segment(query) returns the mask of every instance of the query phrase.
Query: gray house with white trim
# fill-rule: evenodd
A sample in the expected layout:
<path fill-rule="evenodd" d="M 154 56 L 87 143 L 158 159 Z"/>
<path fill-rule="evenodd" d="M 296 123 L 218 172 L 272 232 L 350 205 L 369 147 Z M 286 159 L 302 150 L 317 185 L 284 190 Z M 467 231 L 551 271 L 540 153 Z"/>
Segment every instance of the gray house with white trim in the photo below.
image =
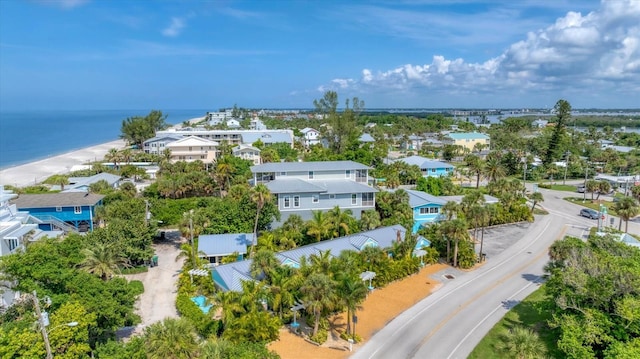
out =
<path fill-rule="evenodd" d="M 290 162 L 268 163 L 251 167 L 254 184 L 264 183 L 276 198 L 283 222 L 292 214 L 299 214 L 304 221 L 312 218 L 312 211 L 318 210 L 327 211 L 337 206 L 344 210 L 350 210 L 355 218 L 359 219 L 362 212 L 369 209 L 375 209 L 375 194 L 377 190 L 369 185 L 369 167 L 353 161 L 324 161 L 320 162 Z M 274 223 L 275 227 L 281 223 Z"/>

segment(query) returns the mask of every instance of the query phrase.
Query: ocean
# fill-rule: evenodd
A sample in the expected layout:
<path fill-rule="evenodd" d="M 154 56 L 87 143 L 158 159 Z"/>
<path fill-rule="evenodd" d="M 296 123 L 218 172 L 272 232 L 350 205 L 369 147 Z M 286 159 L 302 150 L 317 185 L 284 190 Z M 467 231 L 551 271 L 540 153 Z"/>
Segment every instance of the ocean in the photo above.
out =
<path fill-rule="evenodd" d="M 0 112 L 0 169 L 18 165 L 119 139 L 122 121 L 129 117 L 147 115 L 151 110 L 98 110 L 86 111 L 38 111 Z M 168 115 L 167 120 L 168 124 L 178 124 L 190 119 L 204 116 L 208 110 L 182 109 L 178 110 L 162 110 L 163 114 Z"/>

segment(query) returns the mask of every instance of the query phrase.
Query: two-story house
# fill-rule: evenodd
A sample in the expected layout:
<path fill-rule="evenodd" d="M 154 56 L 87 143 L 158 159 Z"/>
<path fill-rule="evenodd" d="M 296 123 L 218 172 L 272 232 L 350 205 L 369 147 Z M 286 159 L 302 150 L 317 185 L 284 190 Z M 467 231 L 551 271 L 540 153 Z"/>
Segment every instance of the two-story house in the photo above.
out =
<path fill-rule="evenodd" d="M 320 162 L 291 162 L 267 163 L 251 167 L 254 184 L 264 183 L 276 198 L 282 223 L 292 214 L 299 214 L 304 221 L 312 218 L 312 212 L 317 210 L 326 211 L 338 206 L 344 210 L 349 209 L 355 218 L 359 219 L 362 212 L 369 209 L 375 209 L 375 194 L 377 190 L 369 185 L 369 167 L 353 161 L 324 161 Z"/>
<path fill-rule="evenodd" d="M 486 148 L 490 148 L 490 137 L 484 134 L 475 132 L 471 132 L 467 133 L 450 133 L 446 135 L 452 144 L 464 147 L 472 151 L 473 151 L 476 144 L 482 144 Z"/>
<path fill-rule="evenodd" d="M 306 147 L 320 143 L 320 132 L 312 128 L 307 127 L 300 130 L 300 131 L 303 135 L 301 139 L 302 143 Z"/>
<path fill-rule="evenodd" d="M 234 156 L 242 159 L 251 161 L 255 165 L 259 165 L 261 162 L 261 150 L 253 146 L 241 144 L 231 149 Z"/>
<path fill-rule="evenodd" d="M 205 163 L 214 163 L 217 157 L 217 151 L 219 146 L 218 142 L 195 136 L 189 136 L 166 144 L 166 146 L 171 152 L 171 161 L 185 161 L 190 162 L 199 160 Z"/>
<path fill-rule="evenodd" d="M 61 193 L 33 194 L 23 194 L 12 201 L 16 208 L 23 211 L 27 211 L 34 217 L 40 220 L 40 228 L 45 229 L 58 229 L 66 231 L 77 231 L 81 232 L 92 231 L 94 227 L 95 215 L 96 207 L 102 204 L 103 196 L 95 193 L 71 192 L 63 192 Z"/>
<path fill-rule="evenodd" d="M 165 135 L 157 136 L 147 140 L 143 142 L 143 148 L 144 152 L 152 154 L 161 155 L 163 154 L 167 144 L 179 140 L 185 137 L 181 135 L 171 134 L 167 134 Z"/>
<path fill-rule="evenodd" d="M 15 204 L 9 204 L 10 201 L 18 196 L 0 185 L 0 256 L 9 255 L 24 249 L 27 242 L 37 241 L 41 238 L 47 237 L 56 238 L 63 233 L 59 231 L 44 231 L 38 228 L 39 220 L 33 217 L 27 212 L 18 210 Z M 12 305 L 13 301 L 17 298 L 18 294 L 11 290 L 13 284 L 0 281 L 0 287 L 4 288 L 0 292 L 0 310 Z"/>
<path fill-rule="evenodd" d="M 395 160 L 396 161 L 401 161 L 409 165 L 415 165 L 419 167 L 424 178 L 425 177 L 434 177 L 447 176 L 453 173 L 455 168 L 453 165 L 444 162 L 427 159 L 427 158 L 415 155 L 416 156 L 412 156 Z"/>

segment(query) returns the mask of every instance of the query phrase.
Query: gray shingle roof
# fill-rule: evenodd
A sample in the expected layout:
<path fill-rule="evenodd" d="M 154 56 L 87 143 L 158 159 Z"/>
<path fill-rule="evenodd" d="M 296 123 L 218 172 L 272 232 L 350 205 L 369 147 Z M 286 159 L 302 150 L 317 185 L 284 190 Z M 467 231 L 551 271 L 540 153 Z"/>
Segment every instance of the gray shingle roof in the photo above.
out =
<path fill-rule="evenodd" d="M 233 233 L 231 234 L 200 235 L 198 241 L 198 250 L 203 252 L 209 256 L 224 256 L 232 254 L 237 251 L 240 254 L 247 254 L 247 247 L 250 246 L 253 239 L 253 233 Z"/>
<path fill-rule="evenodd" d="M 264 133 L 256 132 L 241 132 L 240 134 L 242 137 L 242 142 L 246 144 L 252 144 L 259 140 L 264 144 L 281 143 L 286 143 L 293 144 L 293 139 L 290 133 L 285 132 L 265 131 Z"/>
<path fill-rule="evenodd" d="M 252 173 L 284 172 L 292 171 L 323 171 L 346 170 L 371 169 L 367 166 L 353 161 L 319 161 L 317 162 L 279 162 L 269 163 L 253 166 L 251 168 Z"/>
<path fill-rule="evenodd" d="M 77 206 L 91 206 L 95 205 L 103 199 L 104 195 L 80 192 L 63 192 L 65 193 L 42 194 L 23 194 L 11 202 L 17 205 L 17 209 L 40 208 L 62 207 Z"/>
<path fill-rule="evenodd" d="M 398 231 L 403 239 L 407 229 L 400 225 L 394 225 L 331 240 L 319 242 L 276 254 L 276 257 L 283 262 L 287 259 L 300 263 L 301 258 L 329 250 L 332 256 L 338 256 L 343 250 L 351 250 L 360 251 L 365 243 L 370 242 L 374 242 L 379 248 L 386 248 L 391 246 L 394 241 L 398 238 Z M 217 282 L 218 285 L 229 290 L 236 291 L 241 291 L 241 280 L 252 280 L 250 276 L 250 267 L 252 260 L 248 260 L 221 265 L 213 268 L 214 275 L 213 276 L 215 281 L 218 276 L 224 283 Z"/>

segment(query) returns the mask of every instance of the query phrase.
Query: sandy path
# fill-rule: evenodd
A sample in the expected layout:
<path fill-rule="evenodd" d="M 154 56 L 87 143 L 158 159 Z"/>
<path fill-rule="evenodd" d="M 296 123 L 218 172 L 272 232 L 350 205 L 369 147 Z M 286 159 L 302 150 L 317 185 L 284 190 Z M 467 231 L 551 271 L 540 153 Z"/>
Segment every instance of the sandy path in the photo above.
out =
<path fill-rule="evenodd" d="M 363 309 L 357 312 L 358 320 L 356 331 L 365 341 L 398 315 L 418 302 L 440 287 L 440 283 L 431 278 L 432 275 L 449 267 L 440 263 L 423 268 L 419 273 L 397 282 L 392 283 L 383 288 L 375 289 L 367 298 L 363 304 Z M 342 340 L 331 340 L 319 347 L 307 342 L 299 336 L 293 334 L 287 329 L 280 329 L 280 340 L 269 344 L 269 348 L 279 354 L 282 359 L 296 358 L 325 359 L 345 358 L 349 356 L 348 343 Z M 346 312 L 334 317 L 330 320 L 338 332 L 344 331 Z M 333 337 L 339 337 L 339 333 L 332 333 Z M 354 345 L 354 352 L 359 345 Z"/>
<path fill-rule="evenodd" d="M 8 168 L 0 171 L 0 184 L 21 187 L 33 185 L 42 182 L 51 175 L 68 173 L 73 166 L 86 164 L 90 161 L 102 160 L 107 152 L 112 148 L 121 149 L 125 147 L 125 142 L 121 140 L 114 141 L 73 151 L 56 156 L 17 166 Z"/>
<path fill-rule="evenodd" d="M 177 289 L 176 285 L 182 265 L 182 260 L 176 261 L 175 259 L 179 253 L 179 243 L 176 241 L 154 245 L 156 255 L 158 255 L 158 266 L 149 268 L 148 272 L 125 276 L 129 280 L 139 280 L 143 282 L 145 290 L 138 300 L 137 307 L 137 312 L 141 317 L 141 323 L 136 327 L 135 332 L 140 332 L 147 326 L 168 317 L 177 318 L 178 314 L 175 305 L 177 294 Z"/>

